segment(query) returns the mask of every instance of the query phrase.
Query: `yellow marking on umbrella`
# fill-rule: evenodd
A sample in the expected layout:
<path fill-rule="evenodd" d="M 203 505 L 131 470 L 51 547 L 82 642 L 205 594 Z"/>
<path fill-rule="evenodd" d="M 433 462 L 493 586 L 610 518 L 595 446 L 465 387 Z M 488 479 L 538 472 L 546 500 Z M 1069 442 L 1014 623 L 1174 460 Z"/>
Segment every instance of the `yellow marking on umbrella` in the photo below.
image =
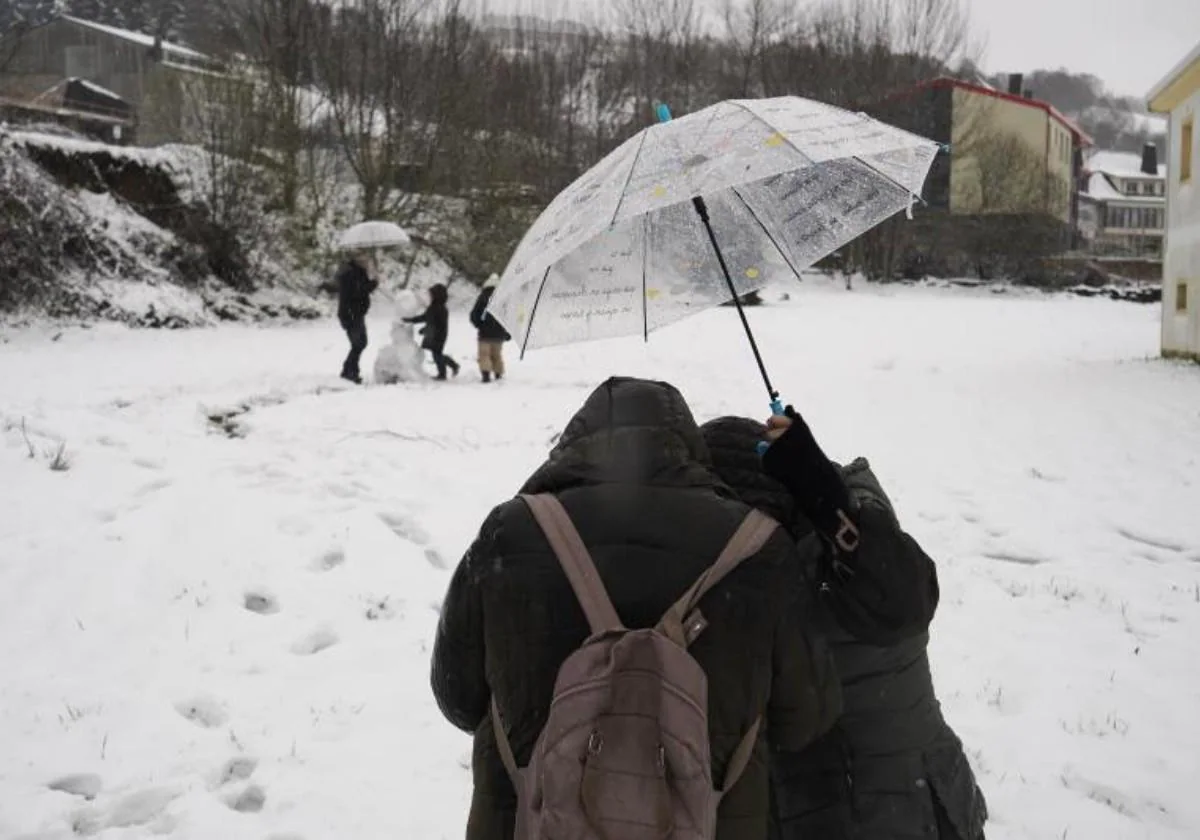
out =
<path fill-rule="evenodd" d="M 657 288 L 647 288 L 645 295 L 648 300 L 654 300 L 661 296 L 661 290 Z"/>
<path fill-rule="evenodd" d="M 776 132 L 769 137 L 768 137 L 764 144 L 770 147 L 777 147 L 783 145 L 785 141 L 784 137 L 780 132 Z"/>
<path fill-rule="evenodd" d="M 746 270 L 745 273 L 746 276 L 751 279 L 757 279 L 760 275 L 760 271 L 755 267 L 751 267 Z"/>
<path fill-rule="evenodd" d="M 658 198 L 664 198 L 667 194 L 667 190 L 665 186 L 661 185 L 657 185 L 653 188 L 652 193 L 653 197 Z"/>

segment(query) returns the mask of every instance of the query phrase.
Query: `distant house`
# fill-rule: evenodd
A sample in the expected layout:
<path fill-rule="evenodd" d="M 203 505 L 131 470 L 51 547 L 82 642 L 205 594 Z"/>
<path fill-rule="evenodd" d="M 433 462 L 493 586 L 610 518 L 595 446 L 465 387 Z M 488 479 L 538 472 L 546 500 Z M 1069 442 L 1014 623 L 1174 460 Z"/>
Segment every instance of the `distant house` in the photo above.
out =
<path fill-rule="evenodd" d="M 36 106 L 38 98 L 68 80 L 89 84 L 127 104 L 140 143 L 149 145 L 187 139 L 188 103 L 184 94 L 190 80 L 199 75 L 221 71 L 221 62 L 188 47 L 148 35 L 64 15 L 45 24 L 13 36 L 3 51 L 13 55 L 0 79 L 0 100 L 11 107 Z"/>
<path fill-rule="evenodd" d="M 1084 165 L 1084 177 L 1079 196 L 1079 230 L 1085 246 L 1095 253 L 1114 256 L 1145 256 L 1158 258 L 1162 256 L 1165 227 L 1167 166 L 1158 162 L 1157 146 L 1147 143 L 1141 155 L 1123 152 L 1099 151 L 1088 157 Z"/>
<path fill-rule="evenodd" d="M 1065 240 L 1074 229 L 1077 215 L 1076 187 L 1082 175 L 1082 153 L 1093 141 L 1072 121 L 1048 103 L 1035 99 L 1022 89 L 1022 75 L 1012 75 L 1006 92 L 981 82 L 944 77 L 922 83 L 892 95 L 868 108 L 873 115 L 943 144 L 947 153 L 939 156 L 926 183 L 925 199 L 931 206 L 956 215 L 1013 215 L 1042 216 L 1060 224 Z"/>
<path fill-rule="evenodd" d="M 1200 194 L 1194 169 L 1198 158 L 1196 122 L 1200 111 L 1200 44 L 1149 93 L 1148 102 L 1151 112 L 1169 115 L 1170 177 L 1168 181 L 1163 303 L 1162 348 L 1164 355 L 1188 356 L 1200 360 L 1200 213 Z"/>

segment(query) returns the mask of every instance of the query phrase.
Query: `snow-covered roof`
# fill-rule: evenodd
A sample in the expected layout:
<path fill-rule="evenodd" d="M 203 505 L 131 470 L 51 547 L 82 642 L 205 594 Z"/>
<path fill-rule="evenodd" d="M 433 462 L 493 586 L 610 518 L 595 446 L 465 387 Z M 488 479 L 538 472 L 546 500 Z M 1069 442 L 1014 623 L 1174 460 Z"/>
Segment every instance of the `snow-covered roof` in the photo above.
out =
<path fill-rule="evenodd" d="M 1114 186 L 1108 175 L 1100 171 L 1093 171 L 1088 179 L 1087 189 L 1081 196 L 1100 202 L 1117 202 L 1138 205 L 1165 205 L 1165 197 L 1161 196 L 1129 195 L 1123 193 Z"/>
<path fill-rule="evenodd" d="M 62 15 L 61 19 L 90 29 L 146 47 L 153 47 L 155 43 L 155 37 L 143 33 L 119 28 L 67 15 Z M 164 53 L 173 53 L 179 56 L 206 61 L 212 61 L 210 57 L 188 47 L 164 40 L 160 43 Z"/>
<path fill-rule="evenodd" d="M 1142 156 L 1136 153 L 1112 151 L 1096 151 L 1086 159 L 1084 169 L 1094 173 L 1101 173 L 1120 178 L 1155 178 L 1141 171 Z M 1158 173 L 1157 177 L 1165 179 L 1167 174 L 1167 167 L 1165 163 L 1160 162 L 1158 166 Z"/>
<path fill-rule="evenodd" d="M 1192 66 L 1200 62 L 1200 43 L 1197 43 L 1194 49 L 1171 69 L 1154 87 L 1147 95 L 1147 101 L 1153 111 L 1161 113 L 1170 106 L 1168 102 L 1157 102 L 1167 91 L 1180 81 Z"/>
<path fill-rule="evenodd" d="M 118 100 L 124 101 L 124 98 L 118 94 L 102 86 L 83 78 L 77 77 L 73 77 L 67 81 L 77 83 L 103 96 Z"/>

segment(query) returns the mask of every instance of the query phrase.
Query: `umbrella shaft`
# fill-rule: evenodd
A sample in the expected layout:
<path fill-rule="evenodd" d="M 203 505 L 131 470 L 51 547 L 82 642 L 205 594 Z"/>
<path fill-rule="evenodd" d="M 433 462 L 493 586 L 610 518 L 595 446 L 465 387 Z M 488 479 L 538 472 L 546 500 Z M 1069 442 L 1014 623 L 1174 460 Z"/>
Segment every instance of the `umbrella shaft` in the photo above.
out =
<path fill-rule="evenodd" d="M 713 229 L 711 225 L 707 207 L 702 197 L 697 196 L 693 198 L 693 204 L 703 224 L 718 261 L 727 285 L 733 297 L 733 300 L 765 385 L 772 401 L 776 400 L 779 395 L 772 385 L 763 360 L 729 271 Z"/>

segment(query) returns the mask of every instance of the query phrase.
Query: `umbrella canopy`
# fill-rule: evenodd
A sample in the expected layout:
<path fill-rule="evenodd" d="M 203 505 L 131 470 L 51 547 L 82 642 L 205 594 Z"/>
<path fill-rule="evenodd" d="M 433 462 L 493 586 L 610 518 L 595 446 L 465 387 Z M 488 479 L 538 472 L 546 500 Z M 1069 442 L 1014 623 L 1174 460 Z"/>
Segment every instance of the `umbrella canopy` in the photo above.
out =
<path fill-rule="evenodd" d="M 409 234 L 398 225 L 384 221 L 367 221 L 355 225 L 342 232 L 337 239 L 337 247 L 342 250 L 357 250 L 409 245 L 411 241 Z"/>
<path fill-rule="evenodd" d="M 528 230 L 505 271 L 488 309 L 526 349 L 649 332 L 696 313 L 760 288 L 781 277 L 793 276 L 914 202 L 939 148 L 936 143 L 858 114 L 796 97 L 726 101 L 687 116 L 645 128 L 561 192 Z"/>

